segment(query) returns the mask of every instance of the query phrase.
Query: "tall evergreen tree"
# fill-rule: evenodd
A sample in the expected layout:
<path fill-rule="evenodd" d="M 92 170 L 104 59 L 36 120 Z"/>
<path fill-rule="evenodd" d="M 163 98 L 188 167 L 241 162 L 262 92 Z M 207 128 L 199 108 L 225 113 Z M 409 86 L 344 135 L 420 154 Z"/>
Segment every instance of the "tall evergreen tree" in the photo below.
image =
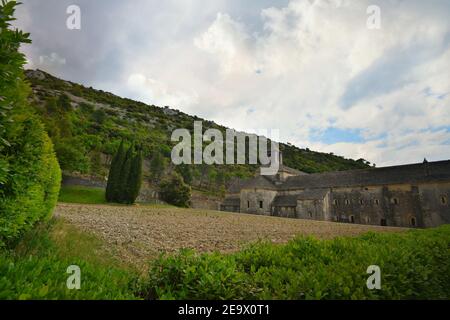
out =
<path fill-rule="evenodd" d="M 127 204 L 133 204 L 136 200 L 139 195 L 140 190 L 142 181 L 142 165 L 143 159 L 142 152 L 143 151 L 139 150 L 132 160 L 131 169 L 129 174 L 126 193 L 127 197 Z"/>
<path fill-rule="evenodd" d="M 118 186 L 120 185 L 120 175 L 124 160 L 125 156 L 124 143 L 122 141 L 117 152 L 113 158 L 111 163 L 106 190 L 106 199 L 108 202 L 112 202 L 116 201 L 117 197 Z"/>
<path fill-rule="evenodd" d="M 120 171 L 118 182 L 116 186 L 115 201 L 121 203 L 128 203 L 128 196 L 129 192 L 128 187 L 128 181 L 130 174 L 133 160 L 134 156 L 134 147 L 135 146 L 131 145 L 127 152 Z"/>

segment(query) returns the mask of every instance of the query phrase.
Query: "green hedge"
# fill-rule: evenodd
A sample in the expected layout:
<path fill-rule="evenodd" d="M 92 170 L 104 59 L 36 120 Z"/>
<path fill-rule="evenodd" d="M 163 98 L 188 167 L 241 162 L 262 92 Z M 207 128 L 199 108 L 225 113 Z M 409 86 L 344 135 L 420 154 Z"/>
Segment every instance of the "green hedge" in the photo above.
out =
<path fill-rule="evenodd" d="M 16 1 L 7 2 L 2 0 L 0 7 L 0 139 L 0 247 L 10 240 L 15 239 L 28 230 L 38 221 L 48 218 L 57 200 L 61 178 L 61 174 L 52 144 L 41 123 L 28 104 L 27 99 L 30 92 L 29 86 L 24 82 L 23 67 L 25 61 L 24 56 L 18 51 L 20 44 L 29 42 L 28 35 L 11 29 L 10 20 L 12 22 Z"/>
<path fill-rule="evenodd" d="M 371 233 L 355 238 L 340 238 L 332 240 L 318 240 L 311 238 L 299 238 L 286 245 L 275 245 L 268 243 L 257 244 L 235 254 L 225 255 L 219 253 L 198 255 L 191 251 L 184 251 L 176 256 L 162 256 L 152 264 L 149 274 L 150 280 L 141 283 L 140 295 L 147 299 L 450 299 L 450 225 L 432 230 L 421 230 L 392 234 L 379 234 Z M 366 283 L 368 278 L 367 269 L 370 265 L 378 265 L 381 269 L 381 290 L 368 290 Z"/>

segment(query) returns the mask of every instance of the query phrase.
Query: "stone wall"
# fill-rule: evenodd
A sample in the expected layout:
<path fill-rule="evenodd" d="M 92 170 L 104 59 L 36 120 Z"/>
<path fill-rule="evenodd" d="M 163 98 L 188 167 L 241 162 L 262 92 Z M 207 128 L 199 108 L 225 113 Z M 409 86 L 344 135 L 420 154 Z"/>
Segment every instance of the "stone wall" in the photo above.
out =
<path fill-rule="evenodd" d="M 241 191 L 241 203 L 240 207 L 242 213 L 248 213 L 264 215 L 271 215 L 272 209 L 272 203 L 274 199 L 278 192 L 272 190 L 254 189 L 245 189 Z"/>
<path fill-rule="evenodd" d="M 245 189 L 240 192 L 241 212 L 254 214 L 273 215 L 282 217 L 350 223 L 360 224 L 418 228 L 434 227 L 450 223 L 450 182 L 442 182 L 416 185 L 402 184 L 383 186 L 374 186 L 330 188 L 323 199 L 310 199 L 297 200 L 297 206 L 288 205 L 276 207 L 272 205 L 277 192 L 272 190 L 252 189 Z M 278 194 L 292 195 L 300 194 L 305 190 L 292 190 Z"/>
<path fill-rule="evenodd" d="M 207 195 L 203 194 L 199 192 L 194 191 L 192 192 L 191 201 L 191 207 L 195 209 L 217 210 L 220 210 L 220 204 L 222 203 L 223 199 L 223 198 L 217 196 Z"/>
<path fill-rule="evenodd" d="M 62 181 L 62 185 L 65 186 L 82 186 L 89 187 L 106 188 L 106 184 L 107 184 L 106 180 L 100 178 L 88 176 L 75 176 L 71 175 L 63 174 Z"/>

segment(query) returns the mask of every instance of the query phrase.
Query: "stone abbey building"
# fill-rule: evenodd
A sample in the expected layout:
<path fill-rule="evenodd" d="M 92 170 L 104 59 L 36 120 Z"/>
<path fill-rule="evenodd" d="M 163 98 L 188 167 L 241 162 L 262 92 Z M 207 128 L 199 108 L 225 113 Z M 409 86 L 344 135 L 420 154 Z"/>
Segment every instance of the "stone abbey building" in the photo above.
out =
<path fill-rule="evenodd" d="M 430 162 L 409 165 L 315 174 L 307 174 L 284 166 L 280 155 L 280 170 L 276 176 L 264 176 L 259 173 L 252 179 L 237 182 L 230 187 L 224 201 L 221 205 L 221 210 L 226 211 L 294 218 L 374 225 L 427 228 L 450 223 L 450 161 Z"/>

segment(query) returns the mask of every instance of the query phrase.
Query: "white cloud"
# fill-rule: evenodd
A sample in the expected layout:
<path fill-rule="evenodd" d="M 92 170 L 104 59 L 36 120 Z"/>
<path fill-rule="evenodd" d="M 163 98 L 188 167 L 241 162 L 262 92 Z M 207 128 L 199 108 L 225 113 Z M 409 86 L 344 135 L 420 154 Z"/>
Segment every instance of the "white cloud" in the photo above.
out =
<path fill-rule="evenodd" d="M 69 36 L 63 33 L 57 47 L 50 46 L 42 52 L 58 52 L 71 62 L 64 64 L 59 56 L 45 56 L 44 62 L 62 68 L 69 68 L 78 57 L 74 52 L 74 41 L 82 41 L 76 45 L 84 49 L 81 63 L 96 69 L 89 76 L 106 73 L 108 77 L 89 84 L 118 94 L 158 105 L 168 105 L 240 130 L 251 128 L 279 128 L 282 141 L 350 157 L 364 158 L 379 165 L 419 161 L 426 157 L 430 159 L 450 159 L 449 133 L 450 121 L 450 21 L 448 17 L 450 2 L 440 0 L 378 1 L 381 11 L 381 30 L 368 30 L 366 8 L 374 2 L 367 0 L 292 0 L 284 7 L 276 0 L 264 0 L 270 5 L 255 12 L 256 2 L 220 1 L 136 1 L 141 5 L 112 1 L 102 23 L 102 33 L 96 29 L 63 42 Z M 326 133 L 330 127 L 361 132 L 362 142 L 346 142 L 327 144 Z M 49 37 L 44 30 L 40 30 L 28 14 L 26 21 L 33 33 L 41 36 L 39 46 Z M 95 2 L 85 2 L 97 9 L 88 10 L 85 19 L 90 14 L 97 19 L 96 10 L 103 7 Z M 93 41 L 104 43 L 97 51 L 86 39 L 93 34 Z M 324 137 L 319 144 L 313 137 L 322 132 Z M 41 54 L 30 57 L 36 66 Z"/>
<path fill-rule="evenodd" d="M 196 92 L 188 93 L 174 90 L 164 83 L 148 77 L 139 73 L 133 73 L 128 78 L 127 84 L 130 91 L 131 92 L 138 96 L 141 101 L 145 101 L 157 104 L 163 106 L 170 106 L 174 108 L 178 107 L 179 105 L 188 106 L 195 104 L 198 98 Z"/>
<path fill-rule="evenodd" d="M 43 55 L 39 56 L 39 66 L 43 68 L 50 69 L 61 66 L 66 64 L 66 59 L 62 57 L 60 57 L 57 53 L 53 52 L 49 55 Z"/>

